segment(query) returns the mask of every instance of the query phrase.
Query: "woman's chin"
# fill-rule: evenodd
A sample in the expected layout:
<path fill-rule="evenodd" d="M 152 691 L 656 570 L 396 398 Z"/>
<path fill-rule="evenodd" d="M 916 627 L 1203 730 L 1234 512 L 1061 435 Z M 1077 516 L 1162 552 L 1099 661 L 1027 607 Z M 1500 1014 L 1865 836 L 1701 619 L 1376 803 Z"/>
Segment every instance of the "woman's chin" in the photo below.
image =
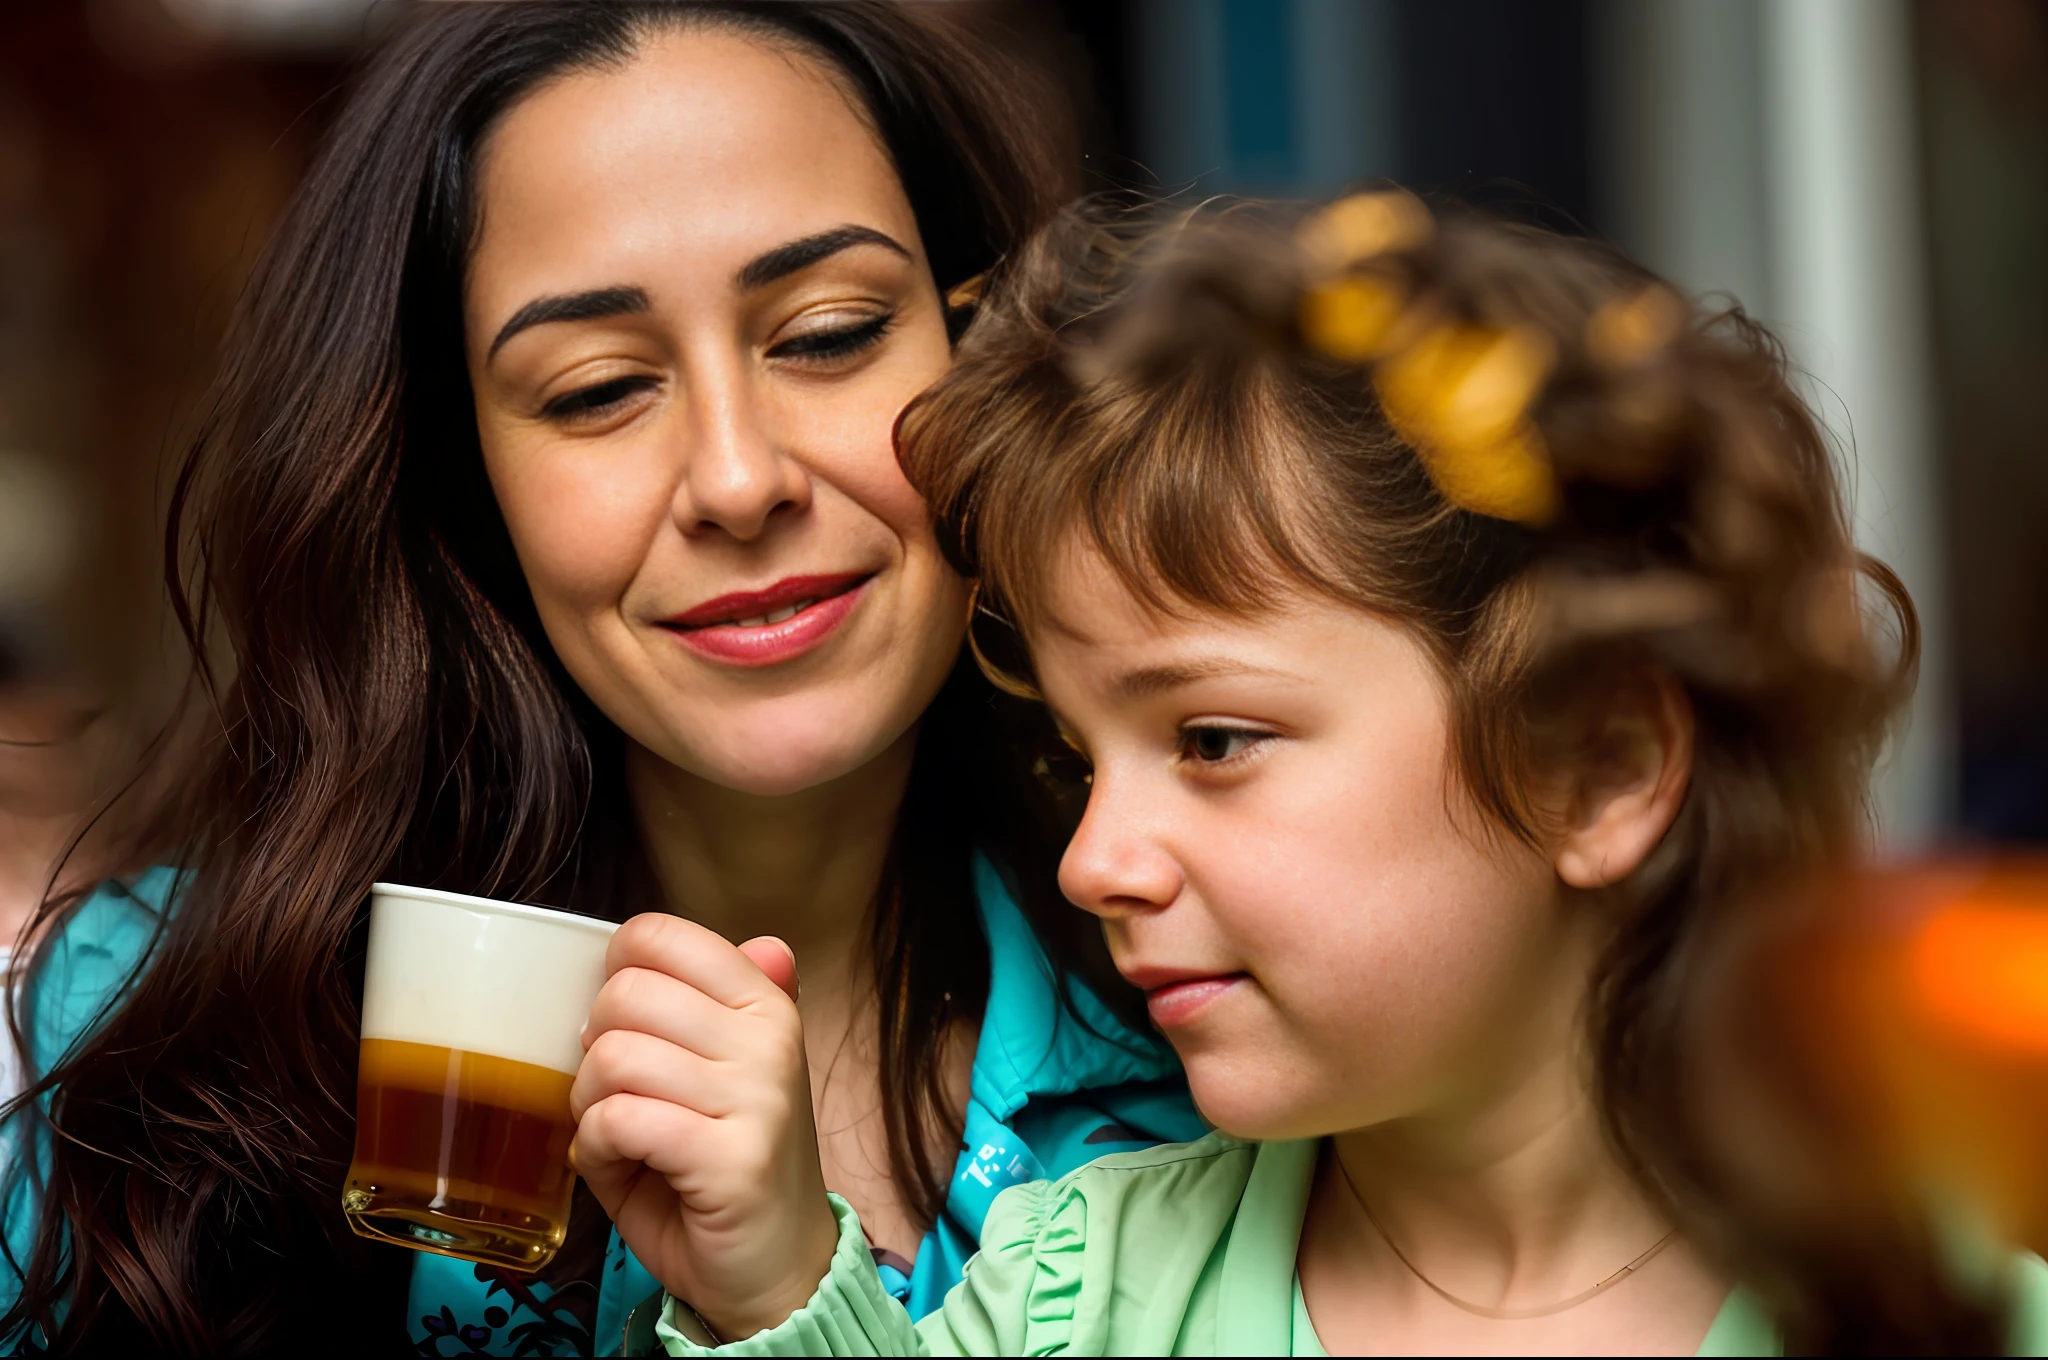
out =
<path fill-rule="evenodd" d="M 853 775 L 870 762 L 858 757 L 835 757 L 828 753 L 819 753 L 815 758 L 800 752 L 785 758 L 759 762 L 736 762 L 704 773 L 713 781 L 737 793 L 762 798 L 778 798 L 795 796 Z"/>
<path fill-rule="evenodd" d="M 890 752 L 908 734 L 908 725 L 861 722 L 850 716 L 844 721 L 820 721 L 817 713 L 744 714 L 688 724 L 688 730 L 666 733 L 640 743 L 651 757 L 700 779 L 741 794 L 765 798 L 792 796 L 852 777 Z"/>

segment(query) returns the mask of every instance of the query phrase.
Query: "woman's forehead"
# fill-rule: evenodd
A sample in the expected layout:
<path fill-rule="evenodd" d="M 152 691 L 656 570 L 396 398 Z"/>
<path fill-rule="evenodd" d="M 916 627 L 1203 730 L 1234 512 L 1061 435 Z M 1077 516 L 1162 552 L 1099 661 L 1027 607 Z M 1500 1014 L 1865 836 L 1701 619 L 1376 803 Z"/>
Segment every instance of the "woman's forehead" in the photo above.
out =
<path fill-rule="evenodd" d="M 509 110 L 483 148 L 478 177 L 479 235 L 471 269 L 471 290 L 488 296 L 501 289 L 561 291 L 626 283 L 656 291 L 668 280 L 729 283 L 742 266 L 766 248 L 851 222 L 882 232 L 921 256 L 913 212 L 888 155 L 841 85 L 817 60 L 778 44 L 714 28 L 657 33 L 625 64 L 573 72 L 548 83 Z"/>

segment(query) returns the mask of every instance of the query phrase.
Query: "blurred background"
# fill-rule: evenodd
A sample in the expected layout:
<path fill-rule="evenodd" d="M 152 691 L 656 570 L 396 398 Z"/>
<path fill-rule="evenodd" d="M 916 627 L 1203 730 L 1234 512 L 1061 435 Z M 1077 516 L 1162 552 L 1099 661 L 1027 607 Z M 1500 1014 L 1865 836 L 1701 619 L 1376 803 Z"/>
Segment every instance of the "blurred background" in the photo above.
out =
<path fill-rule="evenodd" d="M 1613 239 L 1691 289 L 1727 293 L 1782 330 L 1853 472 L 1859 536 L 1908 580 L 1927 622 L 1927 658 L 1912 724 L 1884 775 L 1885 837 L 1897 848 L 2048 841 L 2048 292 L 2048 0 L 956 0 L 952 12 L 1039 59 L 1072 94 L 1094 186 L 1324 196 L 1360 179 L 1390 177 Z M 407 0 L 5 0 L 0 5 L 0 894 L 16 893 L 37 849 L 159 707 L 179 675 L 162 599 L 158 527 L 175 465 L 236 290 L 336 108 L 349 64 Z"/>

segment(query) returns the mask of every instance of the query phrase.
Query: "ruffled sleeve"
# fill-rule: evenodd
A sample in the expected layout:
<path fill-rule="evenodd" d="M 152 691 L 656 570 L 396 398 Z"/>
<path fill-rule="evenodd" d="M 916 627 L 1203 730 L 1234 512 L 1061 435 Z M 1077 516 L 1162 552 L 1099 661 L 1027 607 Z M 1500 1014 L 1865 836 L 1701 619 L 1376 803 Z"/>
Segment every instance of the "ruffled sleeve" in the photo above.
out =
<path fill-rule="evenodd" d="M 1072 1176 L 1057 1182 L 1030 1182 L 1006 1190 L 996 1199 L 985 1222 L 980 1253 L 967 1264 L 961 1283 L 950 1291 L 941 1307 L 918 1324 L 919 1335 L 933 1355 L 1050 1355 L 1071 1352 L 1098 1353 L 1076 1338 L 1083 1296 L 1087 1205 Z"/>
<path fill-rule="evenodd" d="M 1086 1204 L 1062 1183 L 1031 1182 L 999 1195 L 985 1224 L 983 1246 L 940 1309 L 916 1324 L 883 1287 L 854 1210 L 837 1195 L 829 1197 L 841 1231 L 831 1268 L 812 1298 L 779 1326 L 714 1350 L 690 1341 L 695 1321 L 685 1304 L 667 1297 L 655 1330 L 663 1350 L 673 1356 L 882 1356 L 1055 1354 L 1071 1349 L 1082 1285 Z"/>
<path fill-rule="evenodd" d="M 837 1194 L 828 1196 L 839 1227 L 839 1238 L 828 1273 L 808 1302 L 778 1326 L 714 1349 L 698 1345 L 689 1337 L 696 1329 L 691 1309 L 673 1296 L 666 1297 L 655 1330 L 660 1346 L 672 1356 L 913 1356 L 921 1354 L 916 1333 L 906 1312 L 885 1290 L 873 1262 L 856 1212 Z"/>

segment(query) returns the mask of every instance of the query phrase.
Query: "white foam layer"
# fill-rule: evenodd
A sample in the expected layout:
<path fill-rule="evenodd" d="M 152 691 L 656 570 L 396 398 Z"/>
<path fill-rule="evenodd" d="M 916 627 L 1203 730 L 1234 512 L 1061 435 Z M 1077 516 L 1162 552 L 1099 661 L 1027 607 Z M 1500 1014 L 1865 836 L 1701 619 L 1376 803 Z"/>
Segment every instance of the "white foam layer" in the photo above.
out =
<path fill-rule="evenodd" d="M 605 978 L 604 954 L 616 925 L 561 912 L 432 890 L 378 882 L 373 887 L 362 1025 L 362 1037 L 437 1045 L 503 1057 L 573 1075 L 582 1057 L 581 1033 L 593 1001 Z"/>

